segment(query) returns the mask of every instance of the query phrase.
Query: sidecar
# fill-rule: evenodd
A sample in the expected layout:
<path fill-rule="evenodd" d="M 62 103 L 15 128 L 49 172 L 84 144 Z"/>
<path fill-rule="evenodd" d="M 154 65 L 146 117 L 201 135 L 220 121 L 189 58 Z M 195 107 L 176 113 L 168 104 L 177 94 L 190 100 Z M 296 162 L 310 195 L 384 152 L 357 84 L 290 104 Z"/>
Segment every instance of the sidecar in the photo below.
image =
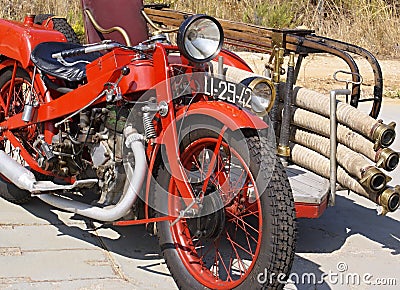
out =
<path fill-rule="evenodd" d="M 265 64 L 267 75 L 275 83 L 277 98 L 267 121 L 275 129 L 277 153 L 286 166 L 295 201 L 297 218 L 319 218 L 328 206 L 335 204 L 335 194 L 337 189 L 349 189 L 379 205 L 382 213 L 390 212 L 396 210 L 400 204 L 398 188 L 386 184 L 390 178 L 378 168 L 382 168 L 389 173 L 397 167 L 399 160 L 399 154 L 389 148 L 395 138 L 394 123 L 384 124 L 380 121 L 372 121 L 379 116 L 382 100 L 383 82 L 382 71 L 377 60 L 369 51 L 357 46 L 316 35 L 313 30 L 299 29 L 273 29 L 219 19 L 225 32 L 225 43 L 242 50 L 270 54 L 270 59 Z M 88 43 L 110 39 L 130 45 L 144 41 L 151 30 L 155 36 L 159 27 L 167 27 L 172 33 L 190 14 L 185 12 L 170 10 L 167 5 L 158 4 L 142 6 L 142 1 L 121 1 L 121 7 L 125 9 L 114 9 L 109 1 L 103 0 L 94 1 L 82 0 L 86 38 Z M 295 86 L 304 58 L 311 54 L 328 53 L 341 59 L 348 65 L 346 90 L 332 91 L 330 99 L 319 93 Z M 251 69 L 246 62 L 235 54 L 225 50 L 220 53 L 227 77 L 233 76 L 241 83 Z M 361 97 L 362 76 L 355 60 L 351 54 L 360 56 L 368 61 L 374 73 L 374 91 L 371 97 Z M 329 107 L 329 101 L 332 105 L 340 95 L 347 95 L 346 100 L 355 109 L 348 113 L 341 113 L 341 103 L 333 107 Z M 360 103 L 371 103 L 369 116 L 356 109 Z M 371 127 L 363 131 L 362 126 L 356 119 L 367 119 Z M 285 58 L 291 60 L 287 69 L 282 66 Z M 332 149 L 330 144 L 339 144 L 339 151 Z M 352 120 L 344 122 L 350 114 L 354 116 Z M 281 78 L 286 69 L 286 82 Z M 322 99 L 325 107 L 320 109 Z M 337 128 L 336 122 L 340 123 Z"/>

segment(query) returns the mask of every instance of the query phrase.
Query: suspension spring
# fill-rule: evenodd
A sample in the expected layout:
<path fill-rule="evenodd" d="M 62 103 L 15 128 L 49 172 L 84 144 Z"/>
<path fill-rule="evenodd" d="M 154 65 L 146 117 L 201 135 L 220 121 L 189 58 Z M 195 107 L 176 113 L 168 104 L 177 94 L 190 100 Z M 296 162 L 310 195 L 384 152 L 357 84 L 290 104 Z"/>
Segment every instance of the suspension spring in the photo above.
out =
<path fill-rule="evenodd" d="M 149 112 L 144 112 L 143 115 L 143 122 L 145 134 L 146 139 L 151 139 L 156 137 L 157 136 L 154 125 L 153 126 L 152 118 Z"/>

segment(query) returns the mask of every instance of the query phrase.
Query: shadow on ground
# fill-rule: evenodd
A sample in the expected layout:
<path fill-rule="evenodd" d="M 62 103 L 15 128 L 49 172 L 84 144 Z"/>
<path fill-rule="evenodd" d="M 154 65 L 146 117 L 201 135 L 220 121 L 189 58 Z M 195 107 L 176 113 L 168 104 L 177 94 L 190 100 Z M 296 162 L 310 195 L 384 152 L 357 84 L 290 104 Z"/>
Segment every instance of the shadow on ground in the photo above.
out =
<path fill-rule="evenodd" d="M 366 208 L 343 196 L 337 196 L 337 206 L 327 210 L 320 219 L 298 219 L 298 234 L 297 253 L 331 253 L 340 249 L 351 235 L 359 234 L 382 245 L 382 249 L 389 249 L 392 255 L 400 254 L 399 232 L 394 230 L 399 228 L 399 222 L 389 216 L 383 217 L 377 216 L 375 210 Z M 24 205 L 25 210 L 57 227 L 60 234 L 80 239 L 95 246 L 130 259 L 147 261 L 144 265 L 136 267 L 153 275 L 155 280 L 159 276 L 170 276 L 153 268 L 160 264 L 160 253 L 157 239 L 146 232 L 144 226 L 118 227 L 104 226 L 100 229 L 94 229 L 93 224 L 90 220 L 77 215 L 64 222 L 52 208 L 38 200 L 34 200 L 30 204 Z M 299 277 L 308 273 L 313 273 L 318 279 L 323 273 L 317 263 L 296 255 L 292 271 Z M 331 289 L 327 283 L 321 281 L 317 286 L 301 282 L 295 286 L 288 285 L 287 289 Z M 110 235 L 103 235 L 102 231 L 114 233 Z M 86 226 L 82 226 L 84 221 Z"/>
<path fill-rule="evenodd" d="M 60 235 L 67 235 L 74 238 L 82 240 L 97 247 L 102 248 L 117 254 L 128 258 L 146 260 L 151 260 L 160 259 L 160 253 L 157 238 L 151 235 L 145 230 L 144 226 L 116 227 L 109 225 L 105 225 L 95 224 L 89 219 L 78 215 L 74 215 L 69 219 L 60 218 L 55 209 L 37 199 L 35 199 L 22 207 L 33 215 L 46 221 L 57 228 Z"/>
<path fill-rule="evenodd" d="M 302 219 L 298 220 L 298 237 L 297 252 L 306 253 L 331 253 L 341 248 L 348 237 L 358 234 L 363 236 L 382 245 L 382 249 L 389 249 L 392 255 L 400 255 L 400 225 L 398 221 L 389 216 L 378 216 L 375 209 L 366 208 L 355 203 L 354 201 L 343 196 L 337 196 L 336 202 L 336 206 L 327 209 L 321 218 L 317 219 Z"/>

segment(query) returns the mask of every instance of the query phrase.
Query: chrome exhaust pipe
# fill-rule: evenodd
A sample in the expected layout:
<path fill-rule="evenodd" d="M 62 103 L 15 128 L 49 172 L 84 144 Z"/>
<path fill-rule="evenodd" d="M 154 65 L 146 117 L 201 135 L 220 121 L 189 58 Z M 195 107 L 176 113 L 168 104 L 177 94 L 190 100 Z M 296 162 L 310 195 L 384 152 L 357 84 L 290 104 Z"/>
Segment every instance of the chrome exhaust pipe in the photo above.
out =
<path fill-rule="evenodd" d="M 132 150 L 134 156 L 135 164 L 134 170 L 130 163 L 124 168 L 127 172 L 127 178 L 125 183 L 128 188 L 124 194 L 116 205 L 104 208 L 97 207 L 64 198 L 60 196 L 45 194 L 38 195 L 39 198 L 45 202 L 55 207 L 71 212 L 96 220 L 106 222 L 111 222 L 119 219 L 126 215 L 133 205 L 137 198 L 147 172 L 147 162 L 144 147 L 142 142 L 144 138 L 142 135 L 137 133 L 131 126 L 123 130 L 126 137 L 126 146 Z"/>
<path fill-rule="evenodd" d="M 80 180 L 71 185 L 59 185 L 49 181 L 37 181 L 33 173 L 14 160 L 2 150 L 0 150 L 0 173 L 18 187 L 36 195 L 43 201 L 55 207 L 93 219 L 105 222 L 109 222 L 117 220 L 126 215 L 136 201 L 147 171 L 147 162 L 144 147 L 142 143 L 143 136 L 137 133 L 131 127 L 125 128 L 126 146 L 133 151 L 135 163 L 134 170 L 131 165 L 127 164 L 126 169 L 127 173 L 126 188 L 128 188 L 118 203 L 113 207 L 102 208 L 82 203 L 59 196 L 42 192 L 53 192 L 59 190 L 69 190 L 78 187 L 87 187 L 97 182 L 97 179 Z"/>
<path fill-rule="evenodd" d="M 45 192 L 53 192 L 59 190 L 71 190 L 75 188 L 79 188 L 88 187 L 98 182 L 98 179 L 93 179 L 77 180 L 72 184 L 68 185 L 64 185 L 56 184 L 51 181 L 37 181 L 33 173 L 17 162 L 2 150 L 0 150 L 0 174 L 7 178 L 9 181 L 21 189 L 31 192 L 33 194 L 37 194 Z"/>
<path fill-rule="evenodd" d="M 34 188 L 37 181 L 33 173 L 17 162 L 2 150 L 0 150 L 0 173 L 19 188 L 30 192 L 34 192 Z"/>

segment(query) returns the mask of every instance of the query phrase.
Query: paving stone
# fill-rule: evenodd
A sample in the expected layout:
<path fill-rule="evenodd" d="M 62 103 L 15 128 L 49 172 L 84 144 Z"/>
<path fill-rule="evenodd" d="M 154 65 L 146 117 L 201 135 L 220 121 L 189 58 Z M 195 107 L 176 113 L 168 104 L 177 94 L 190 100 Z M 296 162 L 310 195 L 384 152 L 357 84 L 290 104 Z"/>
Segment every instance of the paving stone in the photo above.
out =
<path fill-rule="evenodd" d="M 106 257 L 101 250 L 77 250 L 70 249 L 66 250 L 42 251 L 24 251 L 20 256 L 0 256 L 0 284 L 13 284 L 13 280 L 25 282 L 51 282 L 70 281 L 86 279 L 90 279 L 119 278 L 114 271 L 112 265 L 108 261 Z M 97 265 L 94 261 L 100 262 Z"/>

